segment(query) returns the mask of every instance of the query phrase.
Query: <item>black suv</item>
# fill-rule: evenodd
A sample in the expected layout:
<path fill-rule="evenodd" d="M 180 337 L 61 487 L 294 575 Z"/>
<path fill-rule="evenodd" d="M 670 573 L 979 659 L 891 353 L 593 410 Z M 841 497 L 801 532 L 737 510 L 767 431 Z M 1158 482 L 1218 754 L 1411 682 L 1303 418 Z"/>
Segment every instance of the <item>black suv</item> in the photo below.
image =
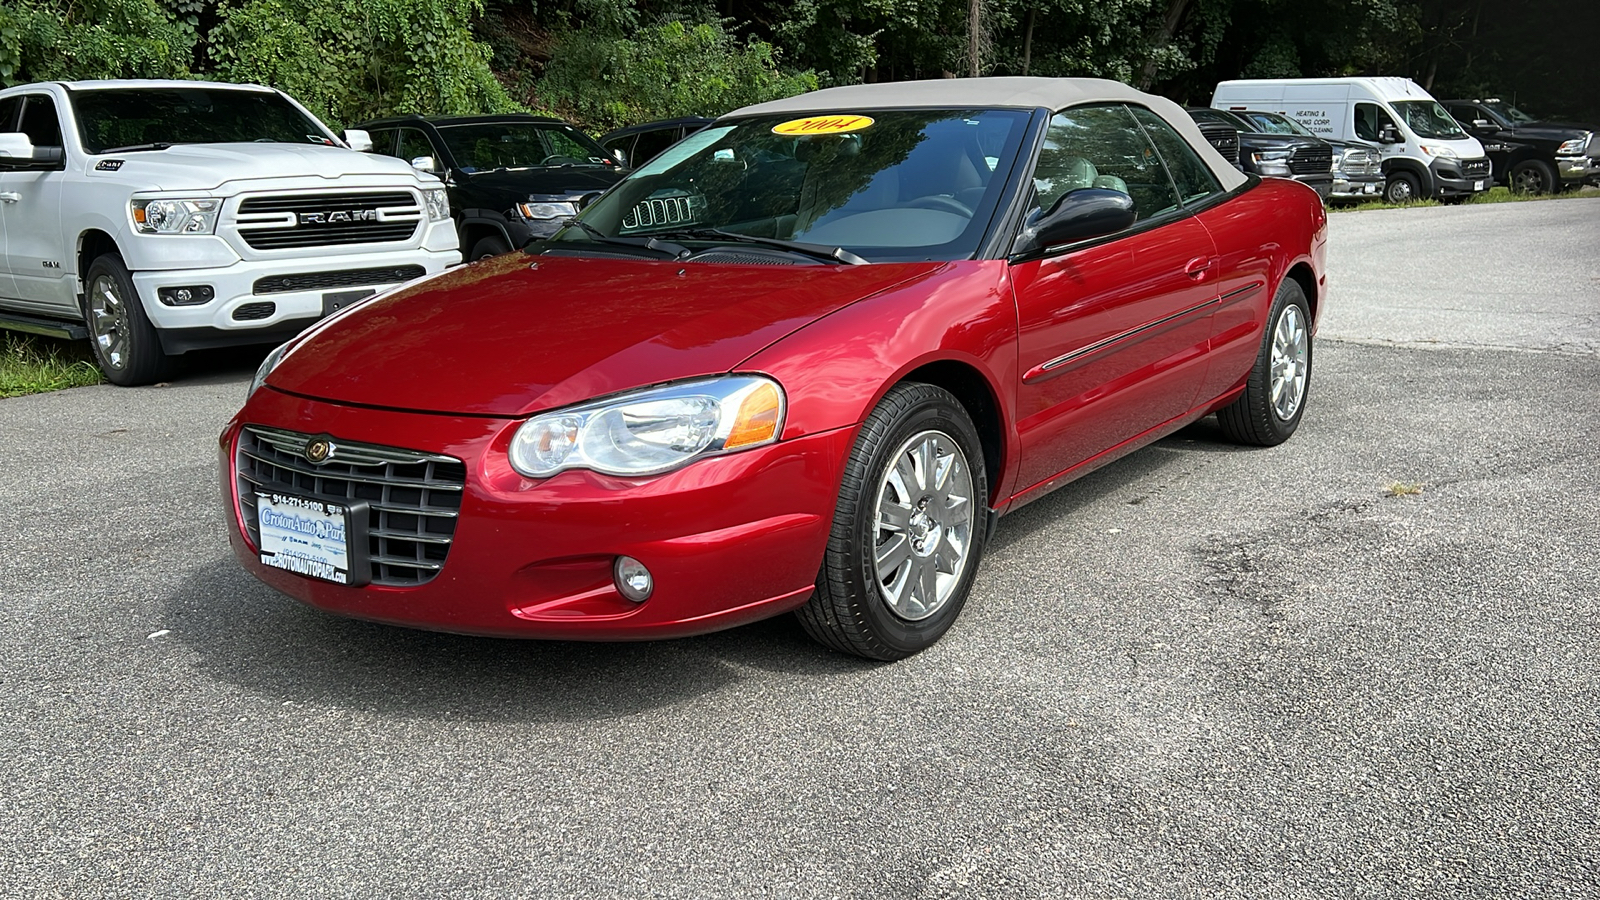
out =
<path fill-rule="evenodd" d="M 375 120 L 354 127 L 370 132 L 374 152 L 405 159 L 420 170 L 431 172 L 444 180 L 466 260 L 470 261 L 496 255 L 553 233 L 583 205 L 621 179 L 624 168 L 591 138 L 561 120 L 524 114 L 505 115 L 445 117 L 410 116 Z"/>
<path fill-rule="evenodd" d="M 1262 134 L 1256 125 L 1233 113 L 1211 108 L 1190 108 L 1188 112 L 1198 125 L 1229 126 L 1238 131 L 1240 165 L 1245 172 L 1265 176 L 1289 178 L 1313 187 L 1324 200 L 1330 196 L 1333 184 L 1333 148 L 1320 138 L 1288 134 Z"/>
<path fill-rule="evenodd" d="M 1495 99 L 1479 100 L 1449 100 L 1442 103 L 1465 130 L 1481 142 L 1492 162 L 1495 176 L 1514 191 L 1524 193 L 1548 193 L 1564 188 L 1600 183 L 1600 129 L 1590 126 L 1540 121 L 1505 102 Z"/>
<path fill-rule="evenodd" d="M 639 124 L 611 131 L 601 136 L 599 142 L 603 148 L 615 155 L 620 151 L 619 161 L 625 166 L 637 168 L 672 145 L 714 121 L 710 118 L 692 116 Z"/>

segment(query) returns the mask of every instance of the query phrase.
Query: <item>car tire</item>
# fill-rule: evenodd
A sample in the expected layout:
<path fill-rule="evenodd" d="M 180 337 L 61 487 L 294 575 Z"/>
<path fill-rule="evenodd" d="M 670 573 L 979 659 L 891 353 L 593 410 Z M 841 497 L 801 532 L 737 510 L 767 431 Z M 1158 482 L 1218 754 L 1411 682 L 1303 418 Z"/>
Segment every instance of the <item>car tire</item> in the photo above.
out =
<path fill-rule="evenodd" d="M 1553 167 L 1541 160 L 1525 160 L 1513 166 L 1509 172 L 1508 185 L 1513 193 L 1534 195 L 1552 193 L 1557 190 L 1557 178 Z"/>
<path fill-rule="evenodd" d="M 113 252 L 96 257 L 85 273 L 84 314 L 95 359 L 106 378 L 113 383 L 124 386 L 137 386 L 157 382 L 168 376 L 175 366 L 175 360 L 165 354 L 156 331 L 149 321 L 129 272 L 120 256 Z"/>
<path fill-rule="evenodd" d="M 1285 278 L 1276 294 L 1267 319 L 1268 323 L 1257 358 L 1247 378 L 1245 390 L 1227 406 L 1218 411 L 1218 422 L 1225 435 L 1234 442 L 1258 446 L 1274 446 L 1287 440 L 1297 429 L 1303 415 L 1309 391 L 1312 367 L 1311 312 L 1303 290 L 1294 278 Z"/>
<path fill-rule="evenodd" d="M 815 594 L 796 614 L 806 631 L 819 642 L 838 651 L 884 661 L 905 658 L 933 644 L 952 626 L 968 595 L 988 536 L 988 497 L 982 449 L 976 429 L 961 403 L 946 390 L 923 383 L 902 383 L 889 392 L 864 422 L 843 474 L 841 492 Z"/>
<path fill-rule="evenodd" d="M 1384 198 L 1387 202 L 1395 204 L 1414 202 L 1424 199 L 1421 183 L 1417 176 L 1411 172 L 1400 170 L 1390 174 L 1386 183 L 1384 193 Z"/>
<path fill-rule="evenodd" d="M 492 235 L 480 239 L 474 243 L 468 258 L 469 262 L 476 261 L 504 254 L 510 252 L 510 246 L 502 237 Z"/>

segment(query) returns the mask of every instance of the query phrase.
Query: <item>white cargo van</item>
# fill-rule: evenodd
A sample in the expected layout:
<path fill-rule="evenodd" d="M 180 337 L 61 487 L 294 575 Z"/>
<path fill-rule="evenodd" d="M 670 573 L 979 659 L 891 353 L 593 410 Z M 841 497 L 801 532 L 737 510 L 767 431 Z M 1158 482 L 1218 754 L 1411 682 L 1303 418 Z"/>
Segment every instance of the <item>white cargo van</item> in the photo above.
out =
<path fill-rule="evenodd" d="M 1472 196 L 1490 188 L 1492 168 L 1481 144 L 1465 132 L 1437 101 L 1412 80 L 1398 77 L 1347 77 L 1343 78 L 1238 80 L 1219 83 L 1210 104 L 1221 109 L 1275 111 L 1294 119 L 1316 135 L 1341 140 L 1365 140 L 1379 145 L 1382 169 L 1386 177 L 1384 195 L 1391 202 L 1428 198 L 1451 200 Z"/>

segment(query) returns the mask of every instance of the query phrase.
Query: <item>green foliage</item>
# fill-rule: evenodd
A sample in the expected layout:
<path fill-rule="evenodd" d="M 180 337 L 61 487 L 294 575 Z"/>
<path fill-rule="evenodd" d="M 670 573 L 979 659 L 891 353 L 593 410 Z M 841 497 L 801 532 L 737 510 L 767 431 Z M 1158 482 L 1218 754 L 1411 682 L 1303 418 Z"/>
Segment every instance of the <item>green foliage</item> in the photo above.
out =
<path fill-rule="evenodd" d="M 388 113 L 457 114 L 512 111 L 516 106 L 488 68 L 490 49 L 473 40 L 467 23 L 482 10 L 482 0 L 241 0 L 220 10 L 220 23 L 210 36 L 214 76 L 223 80 L 269 84 L 285 90 L 331 123 L 353 123 Z"/>
<path fill-rule="evenodd" d="M 0 331 L 0 399 L 101 383 L 101 372 L 89 359 L 89 351 L 86 344 Z"/>
<path fill-rule="evenodd" d="M 716 21 L 693 24 L 672 20 L 638 30 L 633 38 L 592 28 L 566 31 L 559 38 L 543 77 L 535 85 L 535 99 L 597 132 L 649 120 L 688 115 L 718 115 L 736 107 L 799 93 L 816 87 L 816 77 L 809 72 L 788 75 L 779 69 L 777 53 L 771 44 L 756 40 L 742 42 Z"/>
<path fill-rule="evenodd" d="M 23 0 L 19 3 L 0 5 L 0 82 L 7 85 L 44 80 L 134 77 L 180 77 L 187 73 L 187 60 L 194 44 L 193 35 L 180 28 L 156 0 Z"/>

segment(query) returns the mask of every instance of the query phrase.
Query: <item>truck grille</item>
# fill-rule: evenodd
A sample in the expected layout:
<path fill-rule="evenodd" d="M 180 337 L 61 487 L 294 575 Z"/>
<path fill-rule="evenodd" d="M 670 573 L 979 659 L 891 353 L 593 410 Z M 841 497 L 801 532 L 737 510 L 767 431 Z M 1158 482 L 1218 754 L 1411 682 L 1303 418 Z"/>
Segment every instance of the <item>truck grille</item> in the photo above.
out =
<path fill-rule="evenodd" d="M 1461 167 L 1464 175 L 1469 178 L 1476 178 L 1487 177 L 1491 171 L 1491 165 L 1490 160 L 1486 159 L 1462 160 Z"/>
<path fill-rule="evenodd" d="M 1219 124 L 1200 122 L 1198 126 L 1206 140 L 1229 162 L 1237 167 L 1239 163 L 1239 154 L 1240 150 L 1238 132 L 1234 128 Z"/>
<path fill-rule="evenodd" d="M 245 242 L 254 249 L 282 249 L 368 243 L 390 243 L 410 240 L 422 218 L 422 210 L 415 195 L 402 191 L 384 192 L 352 192 L 247 197 L 240 205 L 235 224 Z"/>
<path fill-rule="evenodd" d="M 1320 146 L 1296 148 L 1289 159 L 1289 168 L 1292 173 L 1298 175 L 1325 174 L 1332 170 L 1332 147 L 1324 144 Z"/>
<path fill-rule="evenodd" d="M 263 277 L 253 284 L 253 293 L 257 295 L 347 287 L 361 287 L 394 284 L 420 277 L 425 274 L 425 268 L 419 265 L 360 269 Z"/>
<path fill-rule="evenodd" d="M 1339 170 L 1347 176 L 1355 175 L 1357 176 L 1378 174 L 1380 170 L 1380 163 L 1375 154 L 1363 149 L 1352 149 L 1345 152 L 1341 158 Z"/>
<path fill-rule="evenodd" d="M 304 452 L 313 435 L 249 425 L 241 431 L 235 460 L 236 492 L 249 540 L 260 546 L 255 493 L 259 489 L 342 503 L 365 501 L 370 506 L 366 526 L 373 584 L 396 586 L 420 585 L 433 579 L 442 568 L 453 538 L 465 483 L 465 465 L 458 459 L 402 449 L 334 441 L 335 448 L 329 462 L 318 465 L 307 461 Z"/>

